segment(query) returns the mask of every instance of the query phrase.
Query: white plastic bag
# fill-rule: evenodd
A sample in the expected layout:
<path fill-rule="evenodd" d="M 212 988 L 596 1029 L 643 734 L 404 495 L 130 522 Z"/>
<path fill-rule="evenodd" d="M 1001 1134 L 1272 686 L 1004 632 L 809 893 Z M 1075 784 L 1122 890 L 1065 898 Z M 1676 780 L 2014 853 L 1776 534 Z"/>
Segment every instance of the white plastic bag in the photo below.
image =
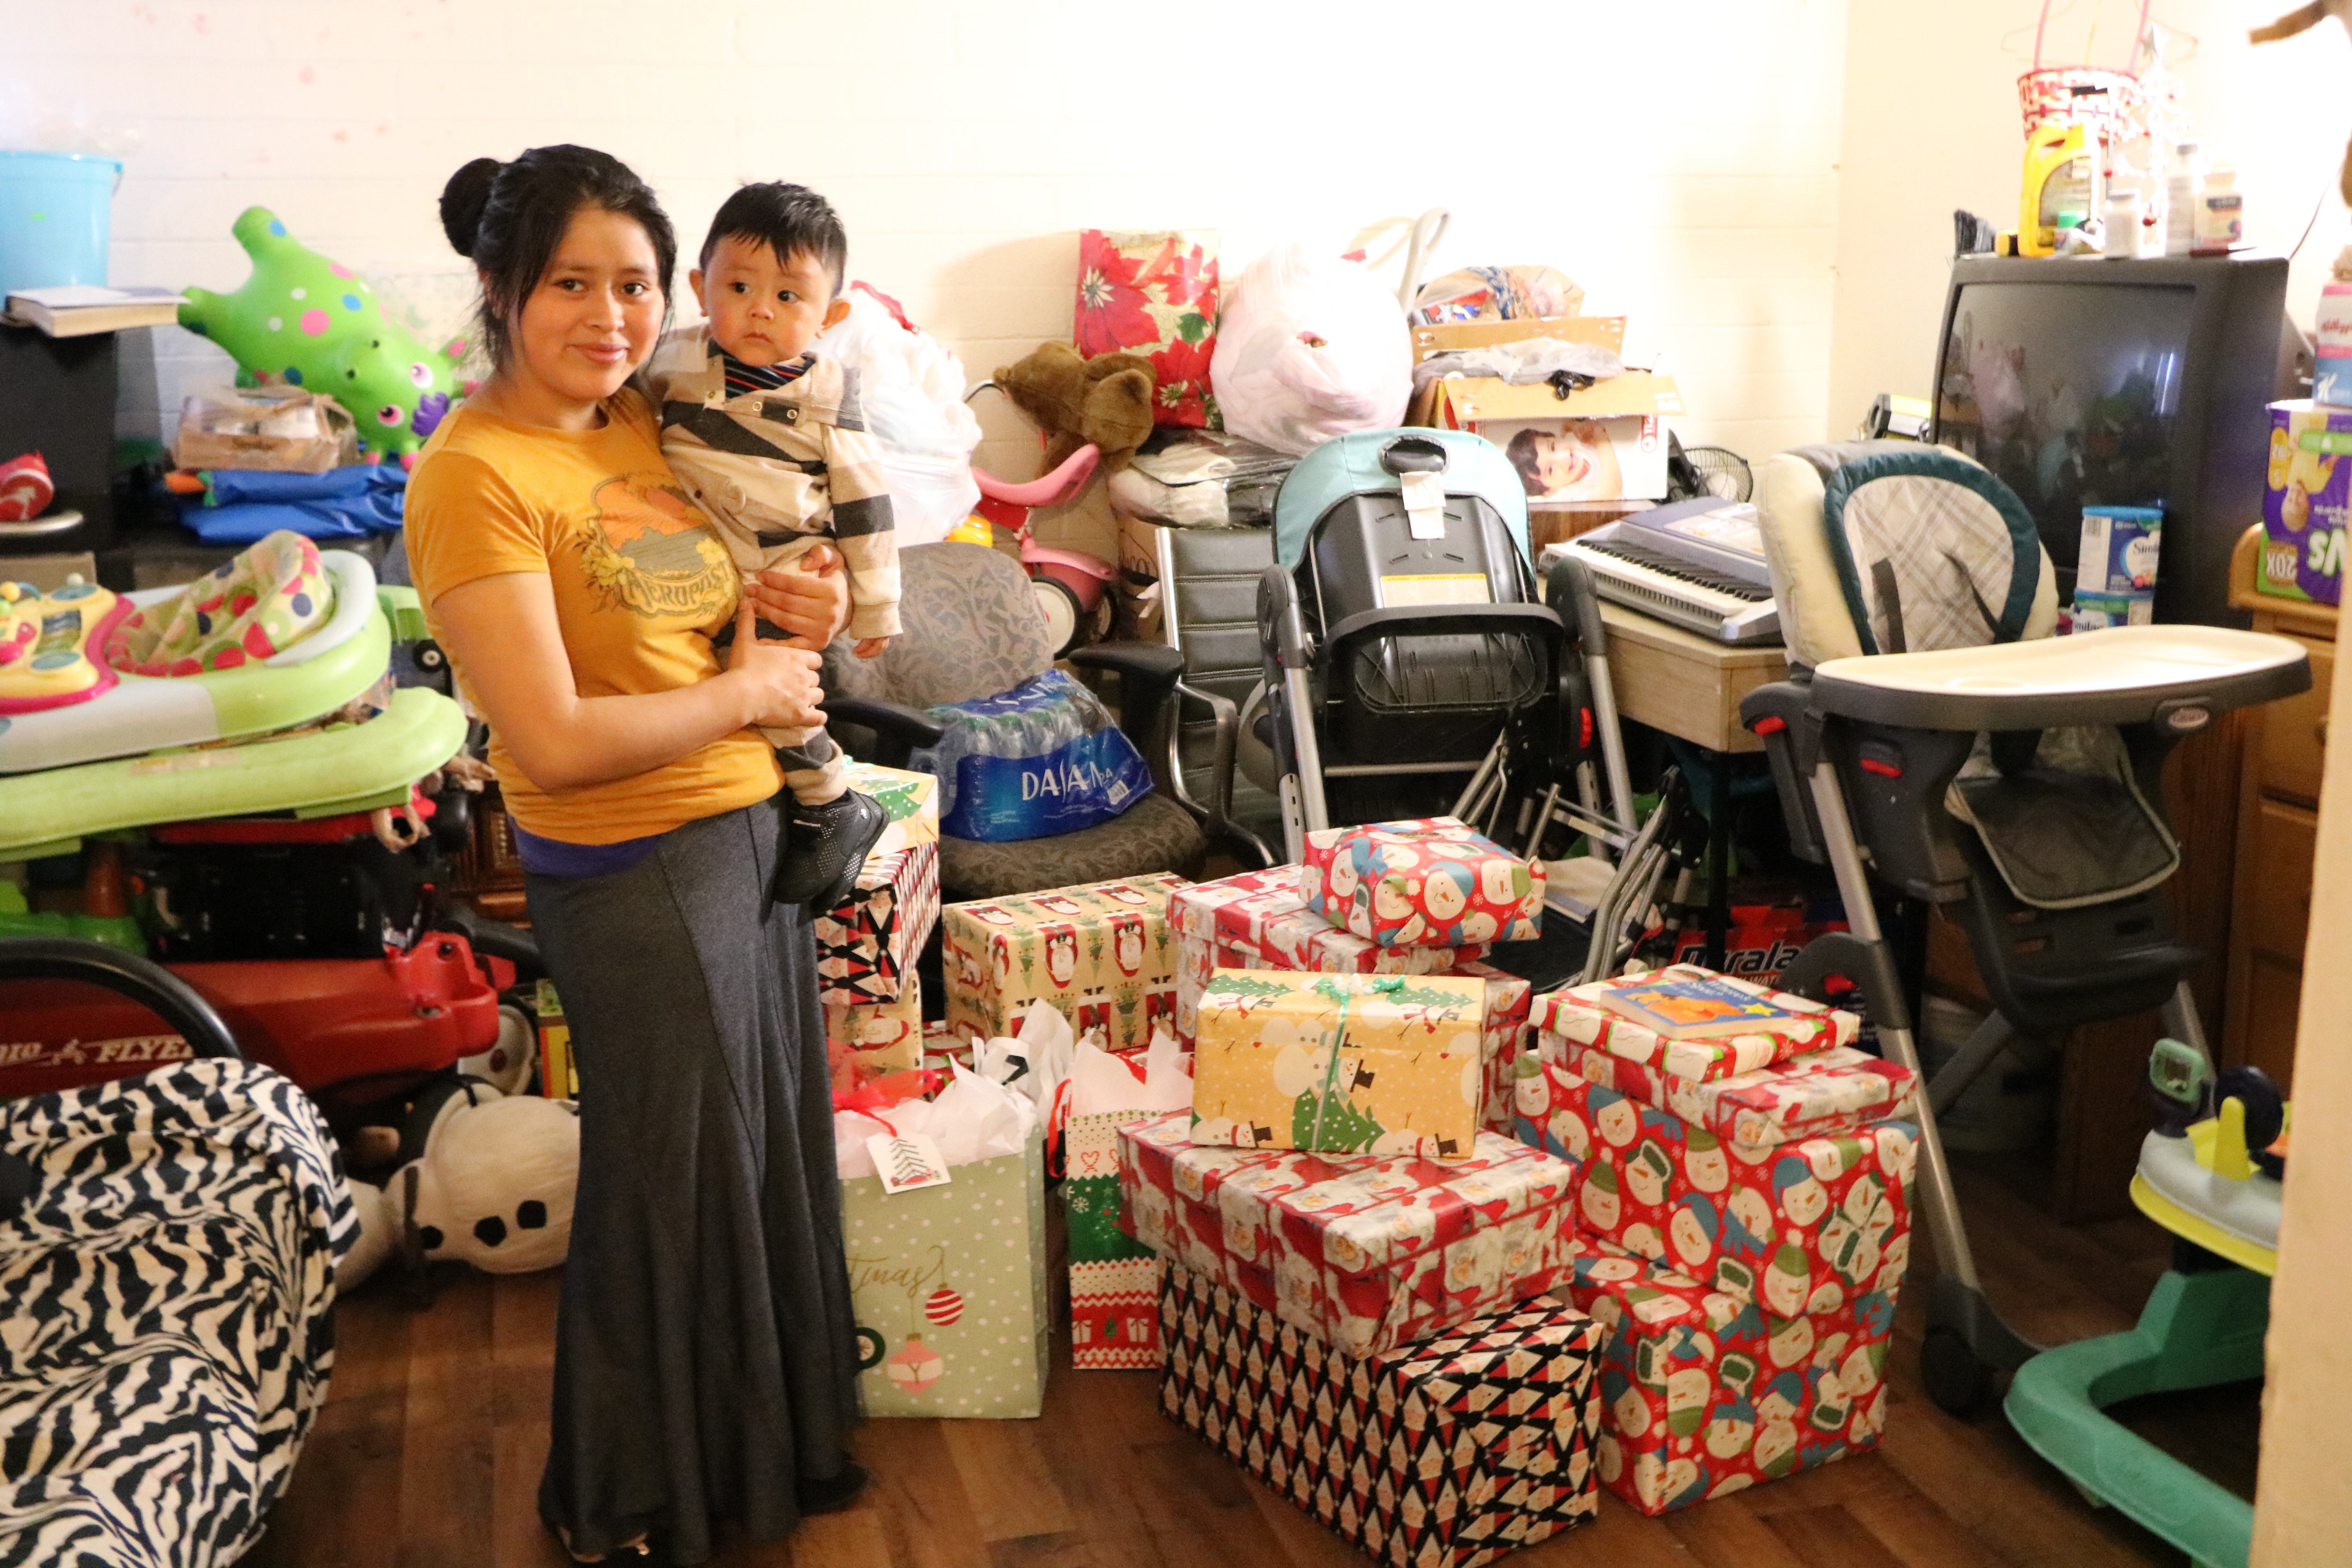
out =
<path fill-rule="evenodd" d="M 1366 267 L 1291 242 L 1257 258 L 1228 289 L 1212 365 L 1212 379 L 1226 429 L 1279 451 L 1299 455 L 1339 435 L 1400 425 L 1411 394 L 1411 336 L 1396 300 Z"/>
<path fill-rule="evenodd" d="M 875 295 L 855 283 L 845 295 L 851 306 L 850 317 L 824 334 L 824 350 L 859 372 L 859 395 L 866 424 L 881 447 L 884 471 L 893 500 L 894 528 L 899 547 L 938 542 L 969 515 L 981 499 L 969 465 L 982 433 L 977 419 L 964 405 L 965 374 L 960 360 L 928 334 L 907 330 Z"/>

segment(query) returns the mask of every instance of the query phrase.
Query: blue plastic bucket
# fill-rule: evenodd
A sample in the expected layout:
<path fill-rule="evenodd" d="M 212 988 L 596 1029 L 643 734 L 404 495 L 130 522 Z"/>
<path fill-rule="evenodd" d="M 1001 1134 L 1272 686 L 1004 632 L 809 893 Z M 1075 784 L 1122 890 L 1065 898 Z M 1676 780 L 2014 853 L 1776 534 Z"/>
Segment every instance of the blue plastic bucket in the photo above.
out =
<path fill-rule="evenodd" d="M 0 292 L 76 283 L 100 285 L 107 283 L 111 200 L 123 167 L 119 161 L 100 156 L 26 151 L 0 151 Z"/>

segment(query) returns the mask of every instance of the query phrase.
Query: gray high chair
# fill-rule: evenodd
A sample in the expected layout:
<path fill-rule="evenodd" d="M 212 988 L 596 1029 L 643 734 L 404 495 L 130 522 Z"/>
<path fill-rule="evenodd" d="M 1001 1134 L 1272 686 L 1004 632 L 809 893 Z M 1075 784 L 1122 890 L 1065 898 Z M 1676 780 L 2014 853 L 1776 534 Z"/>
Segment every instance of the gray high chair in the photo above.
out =
<path fill-rule="evenodd" d="M 1921 1367 L 1929 1396 L 1956 1415 L 1981 1405 L 1995 1378 L 2036 1352 L 1993 1311 L 1981 1291 L 1935 1121 L 2017 1036 L 2043 1039 L 2073 1026 L 2161 1006 L 2168 1031 L 2211 1063 L 2184 975 L 2198 954 L 2177 939 L 2161 885 L 2180 861 L 2162 803 L 2160 767 L 2173 745 L 2226 711 L 2308 689 L 2307 658 L 2288 638 L 2201 626 L 2140 626 L 2055 637 L 2055 575 L 2023 503 L 1990 472 L 1946 449 L 1884 440 L 1806 447 L 1770 459 L 1759 492 L 1768 556 L 1794 679 L 1758 689 L 1742 701 L 1742 721 L 1764 741 L 1795 850 L 1833 868 L 1851 931 L 1816 940 L 1781 976 L 1784 989 L 1818 995 L 1831 974 L 1858 983 L 1887 1058 L 1919 1070 L 1899 969 L 1874 913 L 1866 866 L 1888 888 L 1951 910 L 1964 930 L 1996 1011 L 1925 1089 L 1917 1193 L 1939 1259 Z"/>

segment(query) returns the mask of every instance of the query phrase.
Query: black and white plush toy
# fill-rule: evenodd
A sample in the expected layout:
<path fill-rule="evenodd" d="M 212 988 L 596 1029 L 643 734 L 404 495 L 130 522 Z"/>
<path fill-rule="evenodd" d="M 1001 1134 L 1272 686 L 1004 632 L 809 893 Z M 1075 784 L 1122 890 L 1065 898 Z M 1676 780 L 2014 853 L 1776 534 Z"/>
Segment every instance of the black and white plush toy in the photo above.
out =
<path fill-rule="evenodd" d="M 404 1220 L 404 1237 L 416 1260 L 455 1258 L 492 1273 L 524 1273 L 557 1266 L 567 1253 L 579 1164 L 579 1127 L 576 1110 L 568 1103 L 530 1096 L 502 1097 L 496 1089 L 477 1080 L 458 1080 L 446 1096 L 418 1106 L 422 1152 L 394 1174 L 388 1189 Z"/>

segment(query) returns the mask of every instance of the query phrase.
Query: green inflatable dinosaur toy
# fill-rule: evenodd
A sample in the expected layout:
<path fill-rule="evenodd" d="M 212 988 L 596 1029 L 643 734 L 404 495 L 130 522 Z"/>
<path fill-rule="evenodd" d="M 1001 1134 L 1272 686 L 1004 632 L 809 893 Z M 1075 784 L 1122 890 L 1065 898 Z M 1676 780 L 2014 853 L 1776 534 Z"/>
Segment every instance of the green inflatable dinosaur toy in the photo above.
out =
<path fill-rule="evenodd" d="M 187 288 L 179 323 L 218 342 L 256 379 L 287 383 L 332 396 L 352 414 L 357 425 L 362 455 L 406 457 L 421 447 L 463 392 L 455 374 L 465 343 L 430 351 L 383 314 L 369 286 L 351 269 L 299 244 L 273 213 L 257 205 L 243 212 L 232 231 L 252 261 L 252 275 L 230 295 Z"/>

